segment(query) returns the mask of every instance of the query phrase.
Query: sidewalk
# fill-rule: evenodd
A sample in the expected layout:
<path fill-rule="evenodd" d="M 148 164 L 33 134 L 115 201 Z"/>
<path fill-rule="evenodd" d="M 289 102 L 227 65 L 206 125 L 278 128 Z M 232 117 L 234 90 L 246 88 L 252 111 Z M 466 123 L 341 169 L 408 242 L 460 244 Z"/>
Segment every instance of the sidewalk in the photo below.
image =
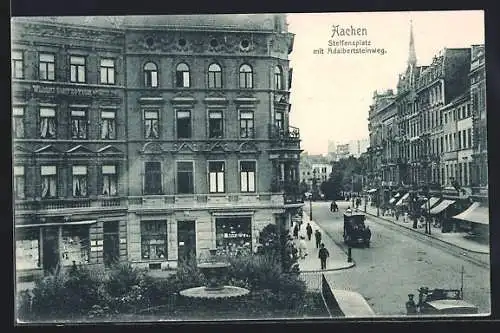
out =
<path fill-rule="evenodd" d="M 459 232 L 442 233 L 441 228 L 431 227 L 431 235 L 425 234 L 425 228 L 421 228 L 413 229 L 413 221 L 409 220 L 404 223 L 401 216 L 397 222 L 394 216 L 382 216 L 381 211 L 379 218 L 388 221 L 414 231 L 414 232 L 418 232 L 432 238 L 437 239 L 460 248 L 464 250 L 477 253 L 488 254 L 490 253 L 489 245 L 479 243 L 464 237 L 467 233 Z M 372 206 L 367 205 L 367 214 L 377 217 L 377 208 Z M 360 207 L 360 211 L 364 212 L 364 202 Z"/>
<path fill-rule="evenodd" d="M 298 259 L 299 266 L 301 272 L 322 272 L 333 271 L 351 268 L 355 265 L 354 261 L 350 262 L 347 262 L 347 256 L 343 249 L 336 244 L 314 221 L 309 221 L 305 213 L 303 216 L 303 222 L 299 231 L 299 238 L 301 234 L 304 236 L 308 247 L 307 250 L 308 255 L 303 259 Z M 318 228 L 322 235 L 322 241 L 329 252 L 330 256 L 327 260 L 325 271 L 320 269 L 320 260 L 318 257 L 318 253 L 319 249 L 316 248 L 314 233 Z M 310 241 L 307 240 L 306 227 L 308 222 L 314 231 Z M 294 240 L 298 247 L 299 240 Z M 289 232 L 293 232 L 294 225 Z"/>

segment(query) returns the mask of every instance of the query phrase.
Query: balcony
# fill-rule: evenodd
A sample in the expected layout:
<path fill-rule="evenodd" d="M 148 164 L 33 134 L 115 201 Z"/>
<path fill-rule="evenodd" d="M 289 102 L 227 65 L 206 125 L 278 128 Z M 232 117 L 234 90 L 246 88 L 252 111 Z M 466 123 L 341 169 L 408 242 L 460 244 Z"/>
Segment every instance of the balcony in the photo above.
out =
<path fill-rule="evenodd" d="M 283 192 L 285 201 L 286 204 L 303 203 L 303 197 L 300 191 L 300 186 L 298 181 L 278 181 L 274 180 L 271 185 L 271 193 L 278 193 Z"/>
<path fill-rule="evenodd" d="M 85 211 L 84 212 L 120 209 L 124 209 L 126 206 L 125 198 L 121 197 L 99 197 L 95 198 L 74 198 L 52 199 L 18 200 L 15 201 L 15 211 L 18 212 L 42 213 L 44 212 L 49 213 L 55 211 L 63 213 L 69 213 Z"/>
<path fill-rule="evenodd" d="M 299 128 L 294 127 L 290 126 L 287 128 L 281 128 L 275 125 L 270 124 L 269 127 L 269 139 L 273 140 L 288 141 L 300 141 L 300 132 Z"/>

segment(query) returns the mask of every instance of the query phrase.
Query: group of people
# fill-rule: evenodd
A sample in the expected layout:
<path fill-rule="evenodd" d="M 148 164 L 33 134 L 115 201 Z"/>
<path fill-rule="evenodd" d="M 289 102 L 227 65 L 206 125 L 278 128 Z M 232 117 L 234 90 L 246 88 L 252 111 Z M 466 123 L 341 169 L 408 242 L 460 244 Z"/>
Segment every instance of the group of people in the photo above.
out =
<path fill-rule="evenodd" d="M 321 269 L 326 269 L 326 263 L 328 256 L 329 258 L 329 253 L 325 246 L 322 242 L 322 235 L 320 230 L 316 229 L 314 232 L 315 242 L 316 248 L 320 250 L 318 250 L 318 258 L 320 259 L 320 263 Z M 295 239 L 299 239 L 298 253 L 299 259 L 305 259 L 308 254 L 307 247 L 306 238 L 302 235 L 299 236 L 299 232 L 300 228 L 299 224 L 295 224 L 293 231 L 293 236 Z M 313 233 L 313 229 L 309 222 L 307 223 L 306 228 L 307 241 L 311 241 Z"/>

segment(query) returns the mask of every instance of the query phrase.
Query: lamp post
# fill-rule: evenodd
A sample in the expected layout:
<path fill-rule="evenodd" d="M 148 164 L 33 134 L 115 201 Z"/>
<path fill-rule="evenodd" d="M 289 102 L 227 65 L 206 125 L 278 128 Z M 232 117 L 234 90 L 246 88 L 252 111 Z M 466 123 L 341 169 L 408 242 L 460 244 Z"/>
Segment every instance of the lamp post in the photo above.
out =
<path fill-rule="evenodd" d="M 312 191 L 310 198 L 310 202 L 309 200 L 310 206 L 309 219 L 311 222 L 313 218 L 312 209 L 312 198 L 316 190 L 316 169 L 313 169 L 312 187 Z"/>

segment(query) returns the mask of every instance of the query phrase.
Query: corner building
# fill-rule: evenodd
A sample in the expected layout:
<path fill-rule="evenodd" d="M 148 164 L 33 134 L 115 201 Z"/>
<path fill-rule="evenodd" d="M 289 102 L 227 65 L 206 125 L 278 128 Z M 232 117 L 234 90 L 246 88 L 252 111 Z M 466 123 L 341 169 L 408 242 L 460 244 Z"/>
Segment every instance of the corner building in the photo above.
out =
<path fill-rule="evenodd" d="M 291 72 L 287 58 L 293 47 L 293 35 L 287 32 L 285 15 L 254 15 L 168 16 L 111 18 L 68 18 L 43 19 L 41 24 L 29 19 L 22 26 L 46 25 L 53 35 L 79 28 L 83 37 L 89 35 L 87 45 L 82 46 L 84 68 L 80 68 L 81 59 L 70 68 L 57 67 L 58 76 L 50 86 L 61 85 L 54 94 L 58 116 L 69 117 L 69 111 L 59 104 L 58 91 L 72 91 L 91 84 L 92 101 L 85 103 L 72 96 L 71 105 L 82 107 L 87 104 L 89 137 L 79 142 L 68 134 L 64 141 L 56 137 L 42 147 L 37 137 L 44 126 L 32 130 L 33 140 L 15 151 L 15 176 L 29 162 L 20 158 L 24 152 L 32 157 L 33 171 L 20 175 L 26 184 L 36 184 L 34 175 L 49 171 L 39 169 L 40 158 L 33 154 L 44 152 L 49 164 L 57 162 L 64 175 L 54 180 L 60 191 L 54 196 L 72 208 L 50 207 L 50 214 L 63 217 L 60 222 L 34 221 L 44 214 L 45 198 L 39 198 L 36 207 L 29 212 L 23 209 L 30 197 L 16 200 L 16 224 L 30 225 L 38 231 L 38 250 L 47 241 L 43 234 L 49 223 L 57 223 L 64 228 L 73 222 L 88 226 L 90 232 L 84 230 L 77 241 L 88 238 L 89 246 L 80 246 L 79 253 L 89 253 L 89 263 L 101 264 L 107 261 L 91 253 L 116 251 L 113 258 L 151 269 L 176 268 L 179 261 L 206 256 L 211 248 L 230 253 L 255 250 L 260 230 L 269 223 L 275 223 L 281 228 L 288 228 L 292 217 L 302 205 L 298 192 L 300 141 L 299 130 L 288 125 Z M 75 190 L 88 183 L 83 201 L 88 202 L 81 209 L 81 219 L 74 214 Z M 105 85 L 119 97 L 100 101 L 101 80 L 108 80 L 111 74 L 114 83 Z M 35 108 L 24 111 L 22 119 L 40 123 L 42 115 Z M 59 230 L 52 255 L 48 253 L 44 257 L 61 257 L 63 236 Z M 98 38 L 106 45 L 115 43 L 114 54 L 99 54 Z M 108 221 L 117 221 L 113 246 L 105 240 L 111 225 Z M 71 84 L 71 69 L 90 80 L 83 83 Z M 35 60 L 31 66 L 41 68 L 40 47 L 32 45 Z M 31 79 L 22 78 L 13 85 L 34 90 Z M 60 39 L 61 49 L 66 51 L 73 40 Z M 67 53 L 56 64 L 74 61 Z M 73 166 L 69 156 L 81 157 L 80 164 Z M 53 124 L 60 132 L 65 130 L 64 123 L 58 121 Z M 25 35 L 16 33 L 19 45 L 25 43 Z M 89 178 L 83 183 L 74 180 L 83 173 Z M 37 268 L 47 268 L 42 259 Z M 73 182 L 69 183 L 69 171 L 73 173 Z M 17 64 L 13 53 L 13 73 Z M 92 85 L 92 70 L 97 87 Z M 30 252 L 37 251 L 33 241 Z M 22 140 L 14 139 L 16 148 Z M 35 36 L 34 44 L 42 37 Z M 89 214 L 95 206 L 95 215 Z M 93 125 L 96 133 L 91 137 Z"/>

